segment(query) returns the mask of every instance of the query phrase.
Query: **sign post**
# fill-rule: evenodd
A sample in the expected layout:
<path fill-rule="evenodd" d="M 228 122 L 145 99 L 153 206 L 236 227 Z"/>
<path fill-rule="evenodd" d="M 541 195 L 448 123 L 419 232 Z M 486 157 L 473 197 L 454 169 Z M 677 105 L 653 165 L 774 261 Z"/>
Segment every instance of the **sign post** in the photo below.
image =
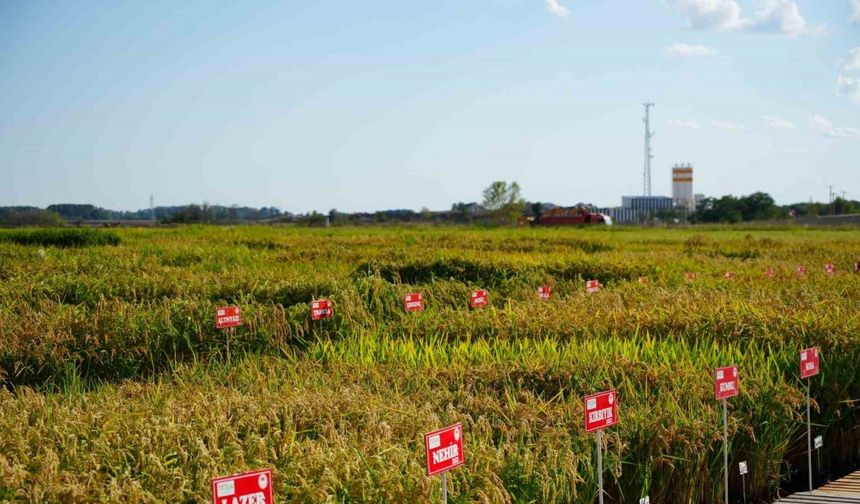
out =
<path fill-rule="evenodd" d="M 601 392 L 584 397 L 585 423 L 585 429 L 587 433 L 596 431 L 598 478 L 599 504 L 603 504 L 604 498 L 602 468 L 602 433 L 603 429 L 616 425 L 618 420 L 617 409 L 617 396 L 615 389 Z"/>
<path fill-rule="evenodd" d="M 545 300 L 550 300 L 552 293 L 552 287 L 549 285 L 543 285 L 538 288 L 538 295 L 540 299 Z"/>
<path fill-rule="evenodd" d="M 409 293 L 404 298 L 404 310 L 407 312 L 411 312 L 424 311 L 424 302 L 423 297 L 421 293 Z"/>
<path fill-rule="evenodd" d="M 724 473 L 724 488 L 725 504 L 729 503 L 729 486 L 728 482 L 729 478 L 728 451 L 727 418 L 727 399 L 738 395 L 739 390 L 738 383 L 738 370 L 737 366 L 728 366 L 715 369 L 714 379 L 715 395 L 716 399 L 722 401 L 722 409 L 724 432 L 723 431 Z"/>
<path fill-rule="evenodd" d="M 250 503 L 271 504 L 273 500 L 271 469 L 265 469 L 230 476 L 213 478 L 212 485 L 213 504 L 229 504 Z"/>
<path fill-rule="evenodd" d="M 488 304 L 488 292 L 484 289 L 481 289 L 472 291 L 470 299 L 470 304 L 472 308 L 482 308 Z"/>
<path fill-rule="evenodd" d="M 241 311 L 239 306 L 226 306 L 216 308 L 216 329 L 227 329 L 226 334 L 226 352 L 228 364 L 231 362 L 230 341 L 233 330 L 233 328 L 241 325 Z"/>
<path fill-rule="evenodd" d="M 818 374 L 820 369 L 819 362 L 819 354 L 817 346 L 800 351 L 800 375 L 801 379 L 806 379 Z M 813 492 L 812 454 L 811 415 L 810 382 L 807 381 L 806 393 L 807 419 L 807 437 L 808 459 L 808 477 L 809 491 Z"/>
<path fill-rule="evenodd" d="M 464 463 L 465 459 L 463 445 L 462 425 L 458 423 L 451 426 L 425 434 L 425 448 L 428 476 L 433 476 L 441 473 L 442 493 L 442 503 L 447 504 L 447 483 L 446 472 Z"/>
<path fill-rule="evenodd" d="M 823 438 L 820 434 L 814 438 L 814 445 L 817 455 L 817 465 L 818 473 L 820 476 L 821 472 L 820 449 L 823 447 Z"/>

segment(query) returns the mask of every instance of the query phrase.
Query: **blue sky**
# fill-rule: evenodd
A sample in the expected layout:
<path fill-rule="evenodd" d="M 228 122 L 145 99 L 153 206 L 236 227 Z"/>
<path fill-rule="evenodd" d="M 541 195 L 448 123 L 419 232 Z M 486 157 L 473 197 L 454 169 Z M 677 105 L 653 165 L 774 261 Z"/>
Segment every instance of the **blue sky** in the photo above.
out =
<path fill-rule="evenodd" d="M 860 200 L 860 0 L 495 0 L 258 2 L 150 1 L 31 2 L 0 0 L 0 154 L 0 205 L 87 202 L 114 209 L 146 208 L 151 192 L 161 205 L 201 202 L 279 207 L 292 212 L 397 208 L 447 209 L 454 201 L 479 201 L 482 189 L 494 180 L 517 180 L 527 200 L 618 205 L 621 195 L 642 191 L 643 137 L 642 102 L 653 101 L 653 192 L 670 193 L 670 167 L 677 162 L 694 163 L 696 192 L 715 195 L 768 191 L 781 203 L 827 199 L 828 185 Z"/>

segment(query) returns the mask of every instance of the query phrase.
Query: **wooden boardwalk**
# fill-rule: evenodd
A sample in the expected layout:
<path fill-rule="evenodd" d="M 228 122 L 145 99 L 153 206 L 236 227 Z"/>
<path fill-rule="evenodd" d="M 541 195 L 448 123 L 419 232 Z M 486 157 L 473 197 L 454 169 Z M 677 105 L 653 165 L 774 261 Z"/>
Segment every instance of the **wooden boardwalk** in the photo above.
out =
<path fill-rule="evenodd" d="M 828 504 L 832 503 L 847 504 L 860 504 L 860 470 L 843 478 L 823 486 L 817 489 L 812 493 L 806 492 L 797 493 L 785 498 L 778 500 L 776 504 Z"/>

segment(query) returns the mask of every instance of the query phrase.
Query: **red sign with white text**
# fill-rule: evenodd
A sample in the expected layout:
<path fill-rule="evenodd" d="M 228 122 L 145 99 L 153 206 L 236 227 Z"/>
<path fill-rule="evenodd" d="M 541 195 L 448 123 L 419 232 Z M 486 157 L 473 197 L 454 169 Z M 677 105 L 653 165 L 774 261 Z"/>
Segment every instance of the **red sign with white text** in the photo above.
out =
<path fill-rule="evenodd" d="M 617 424 L 618 419 L 617 410 L 617 392 L 614 389 L 590 395 L 584 398 L 585 414 L 585 428 L 586 432 L 591 432 L 604 429 Z"/>
<path fill-rule="evenodd" d="M 423 297 L 421 293 L 413 293 L 407 294 L 404 298 L 404 310 L 409 312 L 424 311 L 424 304 Z"/>
<path fill-rule="evenodd" d="M 327 299 L 321 299 L 313 302 L 312 301 L 311 308 L 312 319 L 313 321 L 330 318 L 333 316 L 333 309 L 331 301 Z"/>
<path fill-rule="evenodd" d="M 231 476 L 215 478 L 212 482 L 213 504 L 273 504 L 271 469 L 265 469 Z"/>
<path fill-rule="evenodd" d="M 599 291 L 601 287 L 599 281 L 597 280 L 588 280 L 586 283 L 586 291 L 589 293 L 594 293 Z"/>
<path fill-rule="evenodd" d="M 827 274 L 831 274 L 832 275 L 834 273 L 835 269 L 834 265 L 831 263 L 829 263 L 825 265 L 825 270 Z"/>
<path fill-rule="evenodd" d="M 239 326 L 242 324 L 241 319 L 241 311 L 239 306 L 228 306 L 224 307 L 218 307 L 216 311 L 216 328 L 221 329 Z"/>
<path fill-rule="evenodd" d="M 543 285 L 538 288 L 538 292 L 539 298 L 544 300 L 548 300 L 551 298 L 552 292 L 552 287 L 548 285 Z"/>
<path fill-rule="evenodd" d="M 817 346 L 800 351 L 800 375 L 802 379 L 817 375 L 820 369 L 819 364 L 819 354 Z"/>
<path fill-rule="evenodd" d="M 726 367 L 717 368 L 714 375 L 715 379 L 714 382 L 715 396 L 717 400 L 727 399 L 738 395 L 739 391 L 738 370 L 737 366 L 730 366 Z"/>
<path fill-rule="evenodd" d="M 471 293 L 470 303 L 472 308 L 478 308 L 486 306 L 488 303 L 488 294 L 486 290 L 480 289 L 482 290 L 476 290 Z"/>
<path fill-rule="evenodd" d="M 775 272 L 773 268 L 767 268 L 767 270 L 765 272 L 765 276 L 769 278 L 773 278 L 775 274 Z"/>
<path fill-rule="evenodd" d="M 425 434 L 425 444 L 427 468 L 427 473 L 429 477 L 449 470 L 463 464 L 465 460 L 463 445 L 463 435 L 461 423 L 458 423 L 451 426 L 432 432 Z"/>
<path fill-rule="evenodd" d="M 803 265 L 797 267 L 796 272 L 801 276 L 806 274 L 806 270 L 805 266 L 801 266 Z"/>

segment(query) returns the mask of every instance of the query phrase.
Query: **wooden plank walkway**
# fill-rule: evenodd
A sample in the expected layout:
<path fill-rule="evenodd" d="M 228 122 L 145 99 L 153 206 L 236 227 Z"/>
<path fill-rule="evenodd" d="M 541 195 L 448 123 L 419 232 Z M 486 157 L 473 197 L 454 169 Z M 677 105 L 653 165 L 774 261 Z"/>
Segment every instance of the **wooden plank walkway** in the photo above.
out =
<path fill-rule="evenodd" d="M 778 500 L 776 504 L 860 504 L 860 470 L 843 478 L 823 486 L 811 493 L 807 492 L 798 493 L 782 499 Z"/>

